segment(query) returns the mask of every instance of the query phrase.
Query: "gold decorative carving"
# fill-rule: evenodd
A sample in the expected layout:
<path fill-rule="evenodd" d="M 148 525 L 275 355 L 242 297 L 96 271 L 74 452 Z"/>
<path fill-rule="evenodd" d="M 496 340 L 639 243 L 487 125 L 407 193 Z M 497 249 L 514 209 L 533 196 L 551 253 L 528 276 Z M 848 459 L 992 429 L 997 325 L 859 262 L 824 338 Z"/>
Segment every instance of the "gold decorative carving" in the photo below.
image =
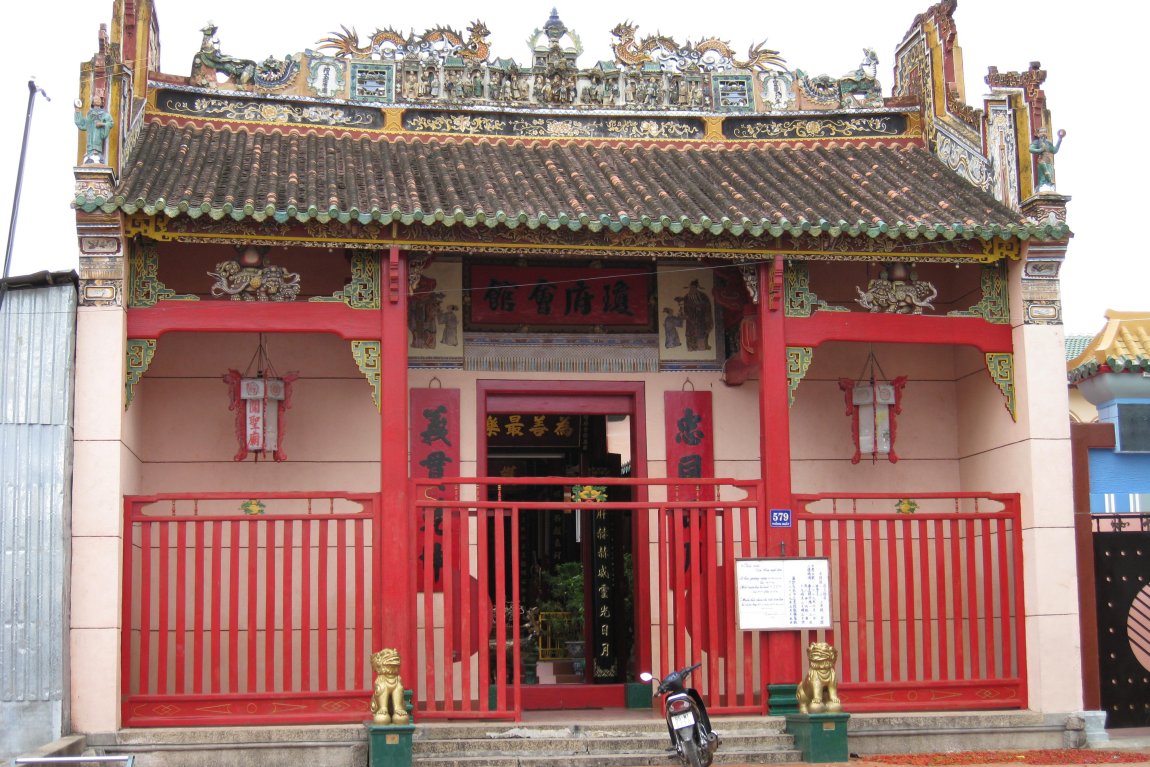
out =
<path fill-rule="evenodd" d="M 150 365 L 155 353 L 157 343 L 155 339 L 127 339 L 126 354 L 125 409 L 126 411 L 134 397 L 134 389 Z"/>
<path fill-rule="evenodd" d="M 190 294 L 178 294 L 167 286 L 158 278 L 159 258 L 154 241 L 144 238 L 133 242 L 130 246 L 128 299 L 130 307 L 150 307 L 161 301 L 199 301 L 198 297 Z"/>
<path fill-rule="evenodd" d="M 1005 259 L 1017 261 L 1021 256 L 1021 242 L 1016 239 L 1005 240 L 996 237 L 991 240 L 982 242 L 982 256 L 979 260 L 985 263 L 989 263 Z"/>
<path fill-rule="evenodd" d="M 805 375 L 813 358 L 813 347 L 786 347 L 787 363 L 788 391 L 788 407 L 793 406 L 797 386 Z"/>
<path fill-rule="evenodd" d="M 889 117 L 869 117 L 836 119 L 804 118 L 775 122 L 753 123 L 737 127 L 733 132 L 733 136 L 738 139 L 782 138 L 817 138 L 852 137 L 861 134 L 868 136 L 880 135 L 899 136 L 904 132 L 891 125 Z"/>
<path fill-rule="evenodd" d="M 351 345 L 353 356 L 359 369 L 365 376 L 372 389 L 373 400 L 378 412 L 381 406 L 380 396 L 382 367 L 381 362 L 381 345 L 379 341 L 371 340 L 352 340 Z"/>
<path fill-rule="evenodd" d="M 1013 353 L 986 353 L 985 357 L 988 371 L 992 379 L 1001 391 L 1005 399 L 1005 405 L 1013 420 L 1017 422 L 1016 398 L 1013 369 Z"/>
<path fill-rule="evenodd" d="M 308 302 L 342 302 L 353 309 L 378 309 L 380 305 L 380 271 L 379 256 L 378 252 L 362 249 L 357 249 L 350 252 L 351 266 L 351 280 L 344 288 L 335 292 L 330 296 L 318 296 L 310 298 Z"/>
<path fill-rule="evenodd" d="M 807 651 L 809 670 L 799 684 L 796 693 L 799 712 L 804 714 L 815 713 L 833 713 L 842 711 L 842 705 L 837 693 L 837 675 L 834 667 L 837 660 L 837 650 L 826 642 L 815 642 L 810 644 Z"/>
<path fill-rule="evenodd" d="M 302 122 L 344 126 L 371 126 L 374 121 L 369 113 L 314 105 L 303 107 L 296 107 L 280 102 L 247 102 L 239 103 L 222 99 L 200 98 L 189 105 L 174 103 L 167 106 L 173 112 L 204 116 L 219 116 L 227 119 L 277 123 Z"/>
<path fill-rule="evenodd" d="M 716 116 L 709 116 L 704 119 L 705 130 L 704 141 L 724 141 L 725 139 L 722 128 L 723 124 L 723 118 Z"/>
<path fill-rule="evenodd" d="M 404 132 L 403 121 L 403 114 L 404 110 L 394 108 L 382 109 L 384 116 L 384 123 L 383 130 L 386 132 Z"/>
<path fill-rule="evenodd" d="M 404 704 L 404 692 L 401 678 L 399 674 L 400 658 L 398 651 L 392 648 L 385 648 L 371 655 L 371 664 L 376 675 L 370 707 L 375 724 L 390 724 L 403 725 L 409 722 L 409 715 Z"/>

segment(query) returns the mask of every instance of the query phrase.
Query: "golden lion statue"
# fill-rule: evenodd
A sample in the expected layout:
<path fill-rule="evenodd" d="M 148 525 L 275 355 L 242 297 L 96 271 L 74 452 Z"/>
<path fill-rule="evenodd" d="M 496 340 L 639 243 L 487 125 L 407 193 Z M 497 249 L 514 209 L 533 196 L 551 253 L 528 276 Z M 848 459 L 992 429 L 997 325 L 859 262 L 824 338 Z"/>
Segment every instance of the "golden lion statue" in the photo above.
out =
<path fill-rule="evenodd" d="M 377 675 L 374 684 L 374 690 L 370 706 L 374 724 L 408 724 L 409 715 L 404 704 L 404 692 L 402 682 L 399 675 L 400 657 L 396 649 L 385 648 L 371 655 L 371 665 Z"/>
<path fill-rule="evenodd" d="M 798 686 L 797 692 L 798 708 L 800 713 L 833 713 L 842 711 L 842 705 L 837 695 L 837 679 L 834 667 L 837 659 L 837 651 L 830 644 L 823 642 L 810 643 L 807 651 L 809 666 L 809 670 Z"/>

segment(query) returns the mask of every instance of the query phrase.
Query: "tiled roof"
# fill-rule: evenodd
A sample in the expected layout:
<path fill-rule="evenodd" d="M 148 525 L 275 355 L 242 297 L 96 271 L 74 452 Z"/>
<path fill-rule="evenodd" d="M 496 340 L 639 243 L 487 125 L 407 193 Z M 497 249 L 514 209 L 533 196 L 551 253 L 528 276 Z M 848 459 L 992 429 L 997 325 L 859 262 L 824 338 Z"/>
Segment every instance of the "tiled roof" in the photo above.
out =
<path fill-rule="evenodd" d="M 156 215 L 286 221 L 441 222 L 471 226 L 568 229 L 731 233 L 758 236 L 825 232 L 832 235 L 940 238 L 1020 238 L 1059 239 L 1068 235 L 1065 224 L 1031 223 L 955 175 L 921 145 L 903 142 L 784 144 L 666 144 L 607 141 L 530 141 L 505 139 L 413 138 L 255 129 L 240 124 L 217 128 L 189 123 L 153 122 L 144 126 L 112 198 L 76 198 L 76 208 Z"/>
<path fill-rule="evenodd" d="M 1089 341 L 1081 352 L 1067 363 L 1068 377 L 1072 384 L 1098 374 L 1104 365 L 1112 372 L 1150 372 L 1150 312 L 1118 312 L 1110 309 L 1106 314 L 1107 324 L 1103 330 Z"/>
<path fill-rule="evenodd" d="M 1067 335 L 1064 340 L 1064 348 L 1066 361 L 1070 361 L 1081 355 L 1093 339 L 1093 336 L 1087 335 Z"/>

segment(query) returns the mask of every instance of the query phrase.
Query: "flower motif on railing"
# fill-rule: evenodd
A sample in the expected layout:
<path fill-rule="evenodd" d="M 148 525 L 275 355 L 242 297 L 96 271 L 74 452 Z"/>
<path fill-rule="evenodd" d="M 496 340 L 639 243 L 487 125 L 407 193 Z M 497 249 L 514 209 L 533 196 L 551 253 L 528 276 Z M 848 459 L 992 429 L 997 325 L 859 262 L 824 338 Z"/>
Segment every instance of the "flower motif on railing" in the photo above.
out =
<path fill-rule="evenodd" d="M 250 499 L 245 501 L 240 505 L 240 509 L 244 514 L 251 515 L 261 515 L 265 513 L 266 509 L 265 505 L 260 499 Z"/>
<path fill-rule="evenodd" d="M 898 499 L 895 505 L 895 509 L 896 513 L 905 514 L 912 514 L 917 511 L 918 505 L 915 500 L 908 498 Z"/>
<path fill-rule="evenodd" d="M 607 501 L 606 486 L 594 485 L 574 485 L 572 489 L 571 497 L 573 502 L 603 502 Z"/>

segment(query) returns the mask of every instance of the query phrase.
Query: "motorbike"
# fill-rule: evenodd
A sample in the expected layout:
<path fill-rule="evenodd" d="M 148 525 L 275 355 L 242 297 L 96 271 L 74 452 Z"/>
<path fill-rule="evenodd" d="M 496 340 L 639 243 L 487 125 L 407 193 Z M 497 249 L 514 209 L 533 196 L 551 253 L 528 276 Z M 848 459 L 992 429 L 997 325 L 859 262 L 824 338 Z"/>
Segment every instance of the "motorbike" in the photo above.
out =
<path fill-rule="evenodd" d="M 686 686 L 686 678 L 694 670 L 700 667 L 700 662 L 683 669 L 669 673 L 660 682 L 655 694 L 664 697 L 664 709 L 669 734 L 680 761 L 689 767 L 710 767 L 714 754 L 720 744 L 720 739 L 712 729 L 705 705 L 697 690 Z M 655 677 L 646 671 L 639 676 L 644 681 L 651 682 Z"/>

